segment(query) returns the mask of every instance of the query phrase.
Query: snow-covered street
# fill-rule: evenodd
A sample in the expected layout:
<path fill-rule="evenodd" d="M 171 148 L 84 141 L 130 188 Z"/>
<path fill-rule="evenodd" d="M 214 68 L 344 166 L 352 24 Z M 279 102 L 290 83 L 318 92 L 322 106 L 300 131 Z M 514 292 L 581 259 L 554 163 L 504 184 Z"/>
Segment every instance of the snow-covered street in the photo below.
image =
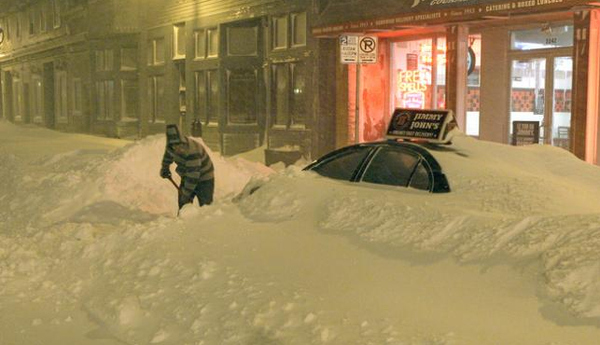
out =
<path fill-rule="evenodd" d="M 453 152 L 438 157 L 455 189 L 446 196 L 379 186 L 354 185 L 328 180 L 300 170 L 303 165 L 273 169 L 262 165 L 256 152 L 225 158 L 211 152 L 216 174 L 215 203 L 206 207 L 186 206 L 176 219 L 177 195 L 172 185 L 158 176 L 165 143 L 164 134 L 131 142 L 0 123 L 0 345 L 131 344 L 216 345 L 220 344 L 459 345 L 595 345 L 600 340 L 600 169 L 580 162 L 561 149 L 544 147 L 516 148 L 458 137 L 456 145 L 468 154 L 455 158 Z M 493 177 L 493 172 L 512 169 L 518 165 L 542 172 L 529 182 L 526 170 L 512 180 Z M 245 187 L 249 180 L 262 187 L 250 195 Z M 486 159 L 481 152 L 497 152 Z"/>

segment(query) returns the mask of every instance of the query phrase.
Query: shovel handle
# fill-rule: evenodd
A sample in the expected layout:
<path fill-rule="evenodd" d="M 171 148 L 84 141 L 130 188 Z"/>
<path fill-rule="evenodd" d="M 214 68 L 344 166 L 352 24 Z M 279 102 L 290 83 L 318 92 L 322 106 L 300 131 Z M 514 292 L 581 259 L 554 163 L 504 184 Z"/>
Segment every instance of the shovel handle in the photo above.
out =
<path fill-rule="evenodd" d="M 179 192 L 180 188 L 172 178 L 173 177 L 169 176 L 168 179 Z"/>

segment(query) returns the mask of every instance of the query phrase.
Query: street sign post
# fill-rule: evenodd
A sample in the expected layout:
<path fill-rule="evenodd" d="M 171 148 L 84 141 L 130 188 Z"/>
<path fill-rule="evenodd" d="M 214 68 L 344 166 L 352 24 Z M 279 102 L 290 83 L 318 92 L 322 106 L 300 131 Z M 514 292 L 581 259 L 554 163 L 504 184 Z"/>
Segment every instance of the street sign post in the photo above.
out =
<path fill-rule="evenodd" d="M 356 85 L 355 108 L 355 142 L 359 143 L 360 105 L 360 80 L 361 64 L 377 64 L 378 40 L 377 36 L 346 35 L 342 35 L 339 40 L 340 46 L 340 55 L 341 63 L 346 64 L 356 64 Z"/>

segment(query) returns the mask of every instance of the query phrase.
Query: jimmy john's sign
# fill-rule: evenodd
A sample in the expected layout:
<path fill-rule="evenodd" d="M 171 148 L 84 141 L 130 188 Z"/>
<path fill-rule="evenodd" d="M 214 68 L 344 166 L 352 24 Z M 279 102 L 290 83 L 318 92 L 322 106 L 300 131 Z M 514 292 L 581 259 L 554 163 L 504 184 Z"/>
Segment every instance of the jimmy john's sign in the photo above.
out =
<path fill-rule="evenodd" d="M 397 108 L 394 112 L 391 118 L 387 133 L 387 138 L 392 139 L 424 140 L 436 143 L 443 143 L 447 142 L 446 134 L 450 128 L 450 124 L 453 120 L 453 116 L 451 110 L 437 110 L 419 109 Z"/>

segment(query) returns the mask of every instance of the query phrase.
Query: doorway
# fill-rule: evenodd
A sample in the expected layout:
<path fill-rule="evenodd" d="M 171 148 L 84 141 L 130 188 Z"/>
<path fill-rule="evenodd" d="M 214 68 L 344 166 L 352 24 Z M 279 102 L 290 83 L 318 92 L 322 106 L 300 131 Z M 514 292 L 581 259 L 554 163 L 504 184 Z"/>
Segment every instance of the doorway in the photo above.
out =
<path fill-rule="evenodd" d="M 564 24 L 546 24 L 539 28 L 530 28 L 511 32 L 511 51 L 509 55 L 510 72 L 509 117 L 509 142 L 512 142 L 512 129 L 514 121 L 524 121 L 537 122 L 539 126 L 539 144 L 552 145 L 569 149 L 572 98 L 573 54 L 573 26 L 568 23 Z"/>
<path fill-rule="evenodd" d="M 520 58 L 511 60 L 510 121 L 510 134 L 512 139 L 512 126 L 514 121 L 537 121 L 540 126 L 540 134 L 539 143 L 557 146 L 569 149 L 570 126 L 571 118 L 573 60 L 571 56 L 550 56 Z"/>

